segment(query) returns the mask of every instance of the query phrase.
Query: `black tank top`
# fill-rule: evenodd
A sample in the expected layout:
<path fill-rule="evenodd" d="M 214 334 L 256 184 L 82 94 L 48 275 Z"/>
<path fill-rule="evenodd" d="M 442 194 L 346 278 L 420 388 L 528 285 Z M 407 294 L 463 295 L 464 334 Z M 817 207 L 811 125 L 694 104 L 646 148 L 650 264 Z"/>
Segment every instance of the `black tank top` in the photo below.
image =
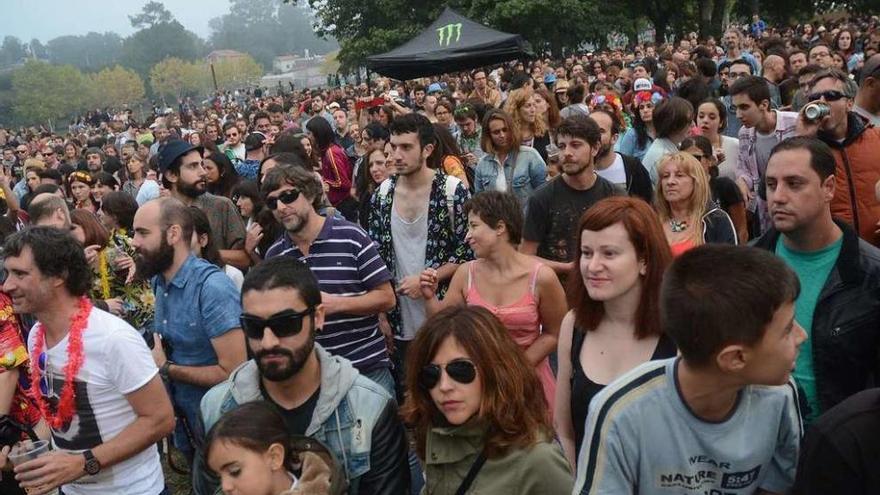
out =
<path fill-rule="evenodd" d="M 587 417 L 589 404 L 594 396 L 604 388 L 607 384 L 598 384 L 589 379 L 584 372 L 579 357 L 585 339 L 586 333 L 575 327 L 573 333 L 571 351 L 572 375 L 570 379 L 571 390 L 570 399 L 571 416 L 575 434 L 575 452 L 578 453 L 584 439 L 585 422 Z M 663 333 L 659 339 L 650 360 L 656 360 L 674 357 L 677 353 L 677 348 L 670 338 Z"/>

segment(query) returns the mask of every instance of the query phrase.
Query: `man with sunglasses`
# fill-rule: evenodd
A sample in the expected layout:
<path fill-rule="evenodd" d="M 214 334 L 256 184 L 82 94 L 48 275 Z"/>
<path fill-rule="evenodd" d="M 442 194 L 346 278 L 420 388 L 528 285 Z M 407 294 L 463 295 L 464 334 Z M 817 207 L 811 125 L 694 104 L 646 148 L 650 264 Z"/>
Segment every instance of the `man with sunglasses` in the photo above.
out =
<path fill-rule="evenodd" d="M 326 326 L 327 310 L 314 270 L 301 261 L 281 255 L 255 267 L 246 275 L 242 289 L 242 308 L 241 323 L 254 358 L 236 370 L 229 379 L 210 390 L 201 401 L 201 412 L 206 432 L 226 412 L 246 402 L 265 400 L 274 406 L 284 418 L 289 434 L 309 436 L 327 445 L 344 470 L 351 495 L 399 495 L 409 493 L 409 471 L 406 458 L 407 446 L 404 428 L 398 416 L 396 403 L 388 391 L 359 373 L 349 360 L 330 354 L 316 339 Z M 199 463 L 194 476 L 196 493 L 213 494 L 218 481 Z"/>
<path fill-rule="evenodd" d="M 317 341 L 335 355 L 348 359 L 361 373 L 383 386 L 390 392 L 394 390 L 385 338 L 379 328 L 378 314 L 395 307 L 394 292 L 390 282 L 392 277 L 378 253 L 375 244 L 362 228 L 357 225 L 334 216 L 321 216 L 318 212 L 322 198 L 322 186 L 313 172 L 297 165 L 279 164 L 264 176 L 262 188 L 266 206 L 285 230 L 280 237 L 266 252 L 265 259 L 283 256 L 296 258 L 308 264 L 320 284 L 324 308 L 327 317 Z"/>
<path fill-rule="evenodd" d="M 831 205 L 831 215 L 852 225 L 863 240 L 880 247 L 880 207 L 875 194 L 875 186 L 880 180 L 880 167 L 876 166 L 880 147 L 880 129 L 872 126 L 866 118 L 852 111 L 854 97 L 856 92 L 855 85 L 844 72 L 834 69 L 829 69 L 818 73 L 811 82 L 808 97 L 811 102 L 823 103 L 829 107 L 829 114 L 815 121 L 807 120 L 802 109 L 798 121 L 798 134 L 818 138 L 830 146 L 837 164 L 835 173 L 836 189 Z"/>

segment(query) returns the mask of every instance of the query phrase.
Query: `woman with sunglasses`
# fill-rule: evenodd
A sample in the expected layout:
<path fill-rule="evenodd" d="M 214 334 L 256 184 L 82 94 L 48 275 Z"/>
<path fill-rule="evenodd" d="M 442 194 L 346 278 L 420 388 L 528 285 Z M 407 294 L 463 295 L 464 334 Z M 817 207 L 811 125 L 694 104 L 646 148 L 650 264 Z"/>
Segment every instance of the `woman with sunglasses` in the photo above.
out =
<path fill-rule="evenodd" d="M 425 494 L 450 495 L 458 493 L 525 494 L 553 494 L 570 493 L 573 483 L 572 474 L 559 446 L 555 443 L 539 381 L 525 355 L 511 338 L 501 322 L 486 309 L 478 307 L 448 308 L 429 318 L 418 332 L 408 351 L 406 378 L 407 399 L 402 409 L 404 420 L 413 427 L 417 453 L 425 465 Z"/>
<path fill-rule="evenodd" d="M 90 173 L 83 171 L 75 171 L 69 175 L 66 181 L 67 186 L 66 188 L 68 197 L 72 199 L 75 208 L 80 209 L 84 209 L 94 214 L 98 211 L 99 206 L 92 195 L 92 188 L 96 184 Z"/>
<path fill-rule="evenodd" d="M 548 357 L 556 347 L 560 324 L 567 310 L 563 288 L 552 269 L 517 251 L 523 228 L 522 208 L 514 195 L 509 193 L 490 191 L 477 194 L 463 205 L 468 219 L 467 240 L 477 259 L 460 266 L 454 275 L 442 303 L 436 299 L 437 285 L 436 270 L 426 269 L 421 275 L 422 291 L 428 315 L 438 312 L 443 307 L 473 305 L 485 307 L 497 316 L 523 351 L 539 378 L 546 402 L 552 414 L 555 397 L 556 382 L 549 364 Z"/>
<path fill-rule="evenodd" d="M 573 468 L 585 434 L 585 423 L 590 402 L 606 385 L 633 368 L 649 360 L 672 357 L 677 353 L 674 345 L 660 328 L 659 301 L 660 287 L 664 271 L 671 261 L 671 254 L 657 216 L 648 204 L 637 198 L 613 197 L 598 202 L 582 217 L 576 229 L 580 254 L 568 280 L 568 301 L 571 308 L 562 323 L 558 349 L 559 364 L 555 414 L 555 425 L 566 456 Z"/>

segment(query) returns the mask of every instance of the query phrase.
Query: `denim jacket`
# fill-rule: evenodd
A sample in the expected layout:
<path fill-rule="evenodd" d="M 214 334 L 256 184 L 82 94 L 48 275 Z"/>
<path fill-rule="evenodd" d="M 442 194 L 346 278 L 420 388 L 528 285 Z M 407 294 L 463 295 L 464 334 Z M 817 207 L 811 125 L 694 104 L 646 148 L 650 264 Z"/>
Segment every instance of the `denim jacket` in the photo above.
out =
<path fill-rule="evenodd" d="M 349 495 L 357 494 L 359 478 L 370 471 L 371 447 L 372 435 L 384 409 L 393 399 L 383 388 L 360 374 L 348 360 L 331 355 L 318 344 L 314 344 L 321 369 L 321 382 L 319 396 L 311 421 L 305 434 L 325 444 L 344 467 L 349 483 Z M 240 366 L 230 374 L 230 378 L 212 388 L 203 398 L 201 404 L 201 413 L 205 431 L 209 430 L 223 414 L 244 403 L 264 399 L 260 386 L 260 376 L 255 360 L 250 360 Z M 198 493 L 211 493 L 206 490 Z M 195 473 L 194 480 L 200 474 Z"/>
<path fill-rule="evenodd" d="M 524 209 L 533 191 L 546 182 L 547 170 L 544 161 L 535 149 L 527 146 L 520 146 L 518 151 L 510 153 L 505 160 L 503 167 L 509 190 L 517 197 Z M 495 190 L 495 185 L 498 174 L 499 163 L 497 157 L 493 154 L 485 154 L 477 164 L 475 171 L 474 189 L 476 193 L 488 190 Z"/>

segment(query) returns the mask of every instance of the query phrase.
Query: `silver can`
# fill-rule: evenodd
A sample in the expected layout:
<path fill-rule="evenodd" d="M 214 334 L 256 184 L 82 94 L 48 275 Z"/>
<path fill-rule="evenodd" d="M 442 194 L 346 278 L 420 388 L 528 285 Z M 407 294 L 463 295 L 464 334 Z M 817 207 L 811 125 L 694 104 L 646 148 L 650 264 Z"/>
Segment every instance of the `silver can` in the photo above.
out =
<path fill-rule="evenodd" d="M 815 122 L 830 114 L 830 106 L 820 101 L 815 101 L 808 104 L 804 108 L 804 116 L 808 121 Z"/>

